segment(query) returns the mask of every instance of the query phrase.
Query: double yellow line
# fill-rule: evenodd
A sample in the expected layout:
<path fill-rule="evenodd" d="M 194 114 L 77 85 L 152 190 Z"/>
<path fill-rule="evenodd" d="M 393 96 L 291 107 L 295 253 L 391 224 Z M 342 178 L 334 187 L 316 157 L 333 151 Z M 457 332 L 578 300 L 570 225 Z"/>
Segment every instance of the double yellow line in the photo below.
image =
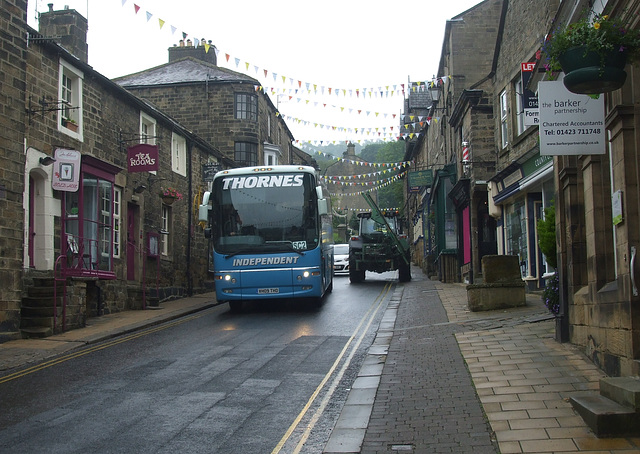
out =
<path fill-rule="evenodd" d="M 335 371 L 347 352 L 351 348 L 349 355 L 338 372 L 334 377 L 323 399 L 307 424 L 301 438 L 297 444 L 295 450 L 290 454 L 298 454 L 301 450 L 316 423 L 322 415 L 341 379 L 350 364 L 352 359 L 378 313 L 386 296 L 391 288 L 393 282 L 388 282 L 369 309 L 363 317 L 329 370 L 311 396 L 305 405 L 271 453 L 276 454 L 280 453 L 284 446 L 309 410 L 312 405 Z"/>
<path fill-rule="evenodd" d="M 73 359 L 87 355 L 123 343 L 157 332 L 173 327 L 194 319 L 204 316 L 208 311 L 205 310 L 197 314 L 182 318 L 151 328 L 128 335 L 93 346 L 66 354 L 13 373 L 0 378 L 0 384 L 8 382 Z"/>

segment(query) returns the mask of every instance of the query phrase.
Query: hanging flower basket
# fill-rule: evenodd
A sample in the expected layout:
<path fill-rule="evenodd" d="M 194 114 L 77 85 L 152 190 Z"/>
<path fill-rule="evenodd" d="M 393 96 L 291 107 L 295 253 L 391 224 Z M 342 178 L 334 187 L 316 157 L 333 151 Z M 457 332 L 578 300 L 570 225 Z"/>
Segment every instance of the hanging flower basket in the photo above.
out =
<path fill-rule="evenodd" d="M 626 22 L 620 18 L 611 18 L 607 15 L 592 15 L 586 10 L 579 21 L 564 26 L 560 26 L 546 37 L 541 50 L 545 58 L 543 65 L 551 75 L 561 70 L 565 73 L 564 84 L 571 92 L 582 94 L 598 94 L 620 89 L 626 80 L 625 63 L 637 60 L 640 55 L 640 30 L 628 28 Z"/>
<path fill-rule="evenodd" d="M 162 202 L 167 205 L 172 205 L 177 199 L 176 197 L 170 196 L 162 196 Z"/>
<path fill-rule="evenodd" d="M 182 194 L 178 192 L 175 188 L 169 187 L 168 188 L 162 189 L 160 193 L 160 196 L 164 204 L 169 205 L 173 204 L 177 200 L 182 200 Z"/>
<path fill-rule="evenodd" d="M 624 69 L 627 59 L 627 52 L 614 52 L 602 58 L 597 52 L 591 51 L 585 46 L 578 46 L 568 50 L 563 54 L 559 56 L 559 61 L 565 75 L 563 82 L 566 88 L 573 93 L 582 94 L 596 94 L 614 91 L 622 87 L 626 79 L 627 75 Z"/>

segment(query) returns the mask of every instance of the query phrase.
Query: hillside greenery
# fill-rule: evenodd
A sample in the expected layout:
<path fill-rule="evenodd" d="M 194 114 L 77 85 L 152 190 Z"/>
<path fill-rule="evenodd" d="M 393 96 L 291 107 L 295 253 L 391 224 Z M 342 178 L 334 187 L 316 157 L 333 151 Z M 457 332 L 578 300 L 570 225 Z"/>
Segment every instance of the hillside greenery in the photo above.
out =
<path fill-rule="evenodd" d="M 394 163 L 403 161 L 405 149 L 405 141 L 397 141 L 395 142 L 377 142 L 367 143 L 363 146 L 359 144 L 355 144 L 356 155 L 367 162 Z M 332 144 L 310 147 L 302 146 L 301 149 L 310 154 L 316 161 L 320 169 L 320 173 L 324 173 L 327 167 L 335 162 L 335 157 L 342 157 L 347 148 L 347 144 L 342 143 L 338 144 Z M 378 203 L 381 208 L 399 208 L 403 214 L 404 210 L 403 185 L 406 184 L 406 179 L 400 179 L 379 189 L 377 196 Z M 325 156 L 318 152 L 326 154 L 332 156 Z M 363 169 L 363 173 L 368 172 Z"/>

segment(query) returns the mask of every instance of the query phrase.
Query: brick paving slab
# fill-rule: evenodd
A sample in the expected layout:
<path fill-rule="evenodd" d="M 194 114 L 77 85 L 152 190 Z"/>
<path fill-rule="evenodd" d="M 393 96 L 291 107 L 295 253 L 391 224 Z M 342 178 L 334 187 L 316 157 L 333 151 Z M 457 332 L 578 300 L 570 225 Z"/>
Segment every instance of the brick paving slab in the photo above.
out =
<path fill-rule="evenodd" d="M 503 310 L 473 313 L 467 309 L 466 285 L 448 284 L 430 280 L 414 267 L 412 283 L 398 285 L 401 300 L 395 309 L 395 323 L 388 322 L 384 328 L 393 332 L 386 356 L 382 353 L 375 375 L 379 375 L 379 384 L 365 433 L 351 434 L 337 452 L 371 453 L 553 453 L 557 454 L 583 452 L 594 454 L 640 453 L 640 438 L 598 439 L 571 407 L 568 397 L 576 393 L 597 392 L 602 372 L 573 345 L 557 343 L 554 339 L 555 322 L 542 303 L 539 295 L 527 294 L 527 306 Z"/>
<path fill-rule="evenodd" d="M 453 333 L 461 327 L 450 323 L 433 283 L 414 269 L 414 281 L 404 286 L 401 304 L 399 305 L 392 339 L 380 379 L 380 383 L 360 452 L 365 453 L 409 452 L 420 453 L 455 453 L 472 452 L 476 454 L 497 453 L 497 446 L 491 438 L 491 431 Z"/>
<path fill-rule="evenodd" d="M 572 452 L 609 453 L 640 453 L 640 444 L 638 438 L 616 438 L 598 439 L 573 409 L 567 398 L 575 393 L 596 392 L 599 388 L 599 379 L 605 375 L 572 344 L 560 344 L 554 340 L 555 322 L 547 315 L 538 295 L 527 295 L 526 307 L 483 313 L 473 313 L 466 309 L 466 289 L 462 285 L 436 283 L 449 319 L 463 328 L 455 336 L 498 442 L 501 453 L 568 453 Z"/>

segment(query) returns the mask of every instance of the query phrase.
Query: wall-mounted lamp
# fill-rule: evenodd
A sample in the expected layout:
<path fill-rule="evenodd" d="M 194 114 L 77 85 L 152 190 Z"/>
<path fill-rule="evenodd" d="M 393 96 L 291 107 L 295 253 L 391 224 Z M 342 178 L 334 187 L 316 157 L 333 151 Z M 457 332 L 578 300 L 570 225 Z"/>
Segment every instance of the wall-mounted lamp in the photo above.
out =
<path fill-rule="evenodd" d="M 133 189 L 133 190 L 135 194 L 139 194 L 143 192 L 143 191 L 148 187 L 143 184 L 140 184 Z"/>
<path fill-rule="evenodd" d="M 39 160 L 40 165 L 44 166 L 48 166 L 56 162 L 56 159 L 50 156 L 42 156 L 44 157 L 40 157 Z"/>
<path fill-rule="evenodd" d="M 441 88 L 437 83 L 430 84 L 428 88 L 429 93 L 433 102 L 436 103 L 439 101 L 441 93 Z"/>

